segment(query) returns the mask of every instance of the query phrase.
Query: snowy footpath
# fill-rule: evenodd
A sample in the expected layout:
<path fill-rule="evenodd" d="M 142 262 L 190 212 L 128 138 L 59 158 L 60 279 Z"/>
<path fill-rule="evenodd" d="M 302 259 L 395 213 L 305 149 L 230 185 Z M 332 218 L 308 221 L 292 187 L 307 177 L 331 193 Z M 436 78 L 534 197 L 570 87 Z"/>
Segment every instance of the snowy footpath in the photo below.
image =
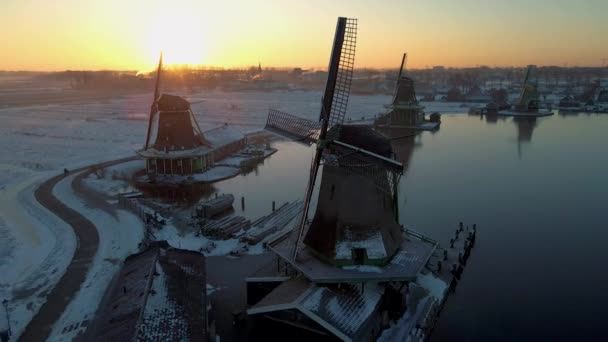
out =
<path fill-rule="evenodd" d="M 99 247 L 94 261 L 80 290 L 57 321 L 49 338 L 54 341 L 69 341 L 80 332 L 85 330 L 88 322 L 93 316 L 108 284 L 119 269 L 124 259 L 129 255 L 138 252 L 138 244 L 143 240 L 143 223 L 135 216 L 125 210 L 116 210 L 116 217 L 101 210 L 85 206 L 84 202 L 72 189 L 72 182 L 76 175 L 72 175 L 59 182 L 52 193 L 69 207 L 75 210 L 92 222 L 97 228 L 99 236 Z"/>
<path fill-rule="evenodd" d="M 10 324 L 14 336 L 19 336 L 23 329 L 45 301 L 48 293 L 62 276 L 74 253 L 76 242 L 74 234 L 70 227 L 38 203 L 34 197 L 34 190 L 43 179 L 49 177 L 46 173 L 36 174 L 26 169 L 0 164 L 0 173 L 12 176 L 10 183 L 2 183 L 0 191 L 0 275 L 0 300 L 9 299 Z"/>

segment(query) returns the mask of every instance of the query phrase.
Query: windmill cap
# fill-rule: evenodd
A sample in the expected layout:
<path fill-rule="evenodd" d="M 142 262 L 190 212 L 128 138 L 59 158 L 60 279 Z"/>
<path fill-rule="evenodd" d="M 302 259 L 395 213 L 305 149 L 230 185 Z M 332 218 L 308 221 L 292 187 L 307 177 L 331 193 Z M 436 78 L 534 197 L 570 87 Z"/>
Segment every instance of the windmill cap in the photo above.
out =
<path fill-rule="evenodd" d="M 392 147 L 389 141 L 385 137 L 368 126 L 358 125 L 342 125 L 340 131 L 340 141 L 366 150 L 385 157 L 390 158 L 392 154 Z"/>
<path fill-rule="evenodd" d="M 173 95 L 166 94 L 162 94 L 158 101 L 158 106 L 160 111 L 186 111 L 190 109 L 190 103 L 182 97 Z"/>

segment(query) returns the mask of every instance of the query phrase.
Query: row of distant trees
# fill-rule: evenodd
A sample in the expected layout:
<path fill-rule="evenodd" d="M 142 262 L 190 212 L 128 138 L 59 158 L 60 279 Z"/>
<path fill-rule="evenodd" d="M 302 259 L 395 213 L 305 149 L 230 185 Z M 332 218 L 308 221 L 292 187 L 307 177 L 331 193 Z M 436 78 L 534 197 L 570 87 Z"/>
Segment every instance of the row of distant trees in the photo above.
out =
<path fill-rule="evenodd" d="M 441 68 L 410 70 L 406 70 L 406 74 L 415 80 L 418 88 L 439 86 L 458 89 L 460 93 L 465 94 L 472 88 L 488 81 L 517 83 L 522 82 L 527 68 L 499 68 L 479 67 L 477 68 Z M 101 88 L 124 89 L 151 89 L 155 76 L 155 72 L 147 73 L 139 73 L 135 71 L 69 71 L 41 74 L 42 78 L 68 82 L 73 88 L 82 89 L 97 89 Z M 260 72 L 257 66 L 253 67 L 237 69 L 209 68 L 195 68 L 183 66 L 163 69 L 162 83 L 166 87 L 197 89 L 214 88 L 223 83 L 236 80 L 251 79 Z M 608 77 L 608 73 L 605 68 L 581 67 L 561 67 L 550 66 L 537 68 L 538 79 L 550 84 L 565 82 L 573 86 L 589 84 L 599 77 Z M 309 71 L 298 68 L 280 69 L 270 68 L 264 68 L 263 72 L 266 78 L 287 82 L 299 82 Z M 384 80 L 391 81 L 397 78 L 397 70 L 357 69 L 354 76 L 359 80 L 367 79 L 371 82 L 376 82 Z"/>

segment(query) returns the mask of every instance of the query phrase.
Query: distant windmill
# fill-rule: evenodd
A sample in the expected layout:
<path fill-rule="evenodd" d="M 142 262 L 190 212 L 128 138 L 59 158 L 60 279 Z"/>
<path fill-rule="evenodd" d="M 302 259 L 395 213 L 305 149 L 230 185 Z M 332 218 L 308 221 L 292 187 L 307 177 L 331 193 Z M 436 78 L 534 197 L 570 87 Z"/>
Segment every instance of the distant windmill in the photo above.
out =
<path fill-rule="evenodd" d="M 523 86 L 520 95 L 519 101 L 515 106 L 515 110 L 521 112 L 533 112 L 538 111 L 539 105 L 538 79 L 536 70 L 537 70 L 535 65 L 529 65 L 526 74 Z"/>
<path fill-rule="evenodd" d="M 391 158 L 392 150 L 388 140 L 367 126 L 343 124 L 350 92 L 353 71 L 356 42 L 357 20 L 339 17 L 329 64 L 327 83 L 322 101 L 319 123 L 270 109 L 266 126 L 267 129 L 298 141 L 309 144 L 316 144 L 316 150 L 310 168 L 310 174 L 305 195 L 303 214 L 296 228 L 291 259 L 296 260 L 303 241 L 320 259 L 333 264 L 353 264 L 371 262 L 383 265 L 400 246 L 403 238 L 398 222 L 397 195 L 397 185 L 404 166 Z M 319 165 L 324 164 L 315 215 L 311 223 L 307 221 L 314 187 L 318 177 Z M 355 248 L 359 253 L 352 254 L 350 247 L 346 256 L 339 254 L 339 245 L 346 240 L 353 242 L 372 241 L 367 247 Z"/>
<path fill-rule="evenodd" d="M 404 127 L 414 128 L 424 121 L 424 107 L 420 105 L 417 99 L 413 79 L 404 75 L 404 71 L 407 63 L 407 54 L 404 52 L 396 83 L 392 102 L 384 107 L 391 110 L 374 121 L 374 125 L 379 128 L 406 128 Z"/>
<path fill-rule="evenodd" d="M 161 174 L 168 175 L 175 174 L 182 175 L 191 174 L 203 171 L 213 163 L 213 158 L 210 152 L 213 145 L 204 136 L 191 109 L 191 103 L 182 97 L 166 94 L 160 95 L 160 82 L 162 74 L 163 57 L 161 52 L 157 69 L 153 99 L 150 109 L 147 132 L 144 147 L 136 152 L 145 159 L 148 174 Z"/>

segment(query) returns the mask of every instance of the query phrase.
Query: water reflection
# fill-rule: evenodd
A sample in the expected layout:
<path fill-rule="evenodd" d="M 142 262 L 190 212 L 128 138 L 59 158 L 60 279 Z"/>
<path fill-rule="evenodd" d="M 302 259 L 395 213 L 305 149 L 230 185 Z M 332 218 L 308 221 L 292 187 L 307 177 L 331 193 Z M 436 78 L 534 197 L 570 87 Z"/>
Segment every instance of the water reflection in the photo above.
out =
<path fill-rule="evenodd" d="M 532 140 L 532 135 L 537 124 L 537 118 L 533 117 L 514 117 L 513 120 L 517 127 L 517 139 L 518 143 L 517 146 L 518 152 L 518 156 L 521 160 L 522 154 L 522 143 L 530 143 Z"/>

